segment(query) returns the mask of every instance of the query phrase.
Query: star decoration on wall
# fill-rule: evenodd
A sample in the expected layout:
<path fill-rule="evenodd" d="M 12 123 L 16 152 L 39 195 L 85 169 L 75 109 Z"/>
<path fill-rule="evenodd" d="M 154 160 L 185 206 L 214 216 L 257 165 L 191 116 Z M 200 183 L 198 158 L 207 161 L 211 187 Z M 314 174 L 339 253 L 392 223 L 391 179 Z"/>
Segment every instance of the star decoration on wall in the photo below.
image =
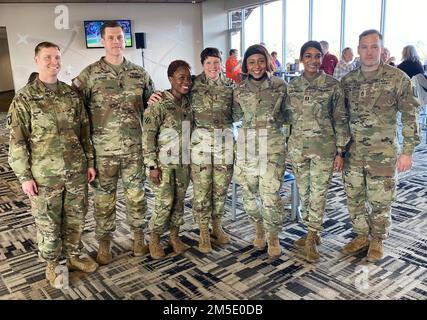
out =
<path fill-rule="evenodd" d="M 25 35 L 17 34 L 18 38 L 19 38 L 17 44 L 23 44 L 28 45 L 28 40 L 27 42 L 28 35 Z"/>
<path fill-rule="evenodd" d="M 176 30 L 179 35 L 181 35 L 183 31 L 183 27 L 182 20 L 179 21 L 179 22 L 175 27 Z"/>
<path fill-rule="evenodd" d="M 73 25 L 73 29 L 72 27 L 71 31 L 76 33 L 77 34 L 78 34 L 81 28 L 79 26 L 75 25 Z"/>

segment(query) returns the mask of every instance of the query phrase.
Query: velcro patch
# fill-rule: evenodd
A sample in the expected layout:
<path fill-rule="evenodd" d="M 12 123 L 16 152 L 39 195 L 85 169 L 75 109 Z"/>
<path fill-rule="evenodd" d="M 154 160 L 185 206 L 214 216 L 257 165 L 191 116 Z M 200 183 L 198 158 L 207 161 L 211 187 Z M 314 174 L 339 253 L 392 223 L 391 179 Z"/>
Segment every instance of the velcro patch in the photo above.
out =
<path fill-rule="evenodd" d="M 73 85 L 77 88 L 79 88 L 81 86 L 81 82 L 77 79 L 79 78 L 74 78 L 72 81 Z"/>

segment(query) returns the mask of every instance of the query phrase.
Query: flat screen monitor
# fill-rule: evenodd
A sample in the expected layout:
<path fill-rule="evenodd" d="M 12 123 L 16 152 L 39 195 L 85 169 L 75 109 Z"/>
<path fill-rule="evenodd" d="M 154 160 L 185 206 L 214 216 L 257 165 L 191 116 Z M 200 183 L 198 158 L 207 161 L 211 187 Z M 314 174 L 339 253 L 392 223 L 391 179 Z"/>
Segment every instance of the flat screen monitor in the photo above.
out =
<path fill-rule="evenodd" d="M 86 46 L 88 48 L 103 48 L 101 41 L 101 32 L 100 34 L 101 27 L 106 20 L 92 20 L 90 21 L 84 21 L 85 36 Z M 132 47 L 132 42 L 131 21 L 129 20 L 115 20 L 123 27 L 124 31 L 125 41 L 126 47 Z"/>

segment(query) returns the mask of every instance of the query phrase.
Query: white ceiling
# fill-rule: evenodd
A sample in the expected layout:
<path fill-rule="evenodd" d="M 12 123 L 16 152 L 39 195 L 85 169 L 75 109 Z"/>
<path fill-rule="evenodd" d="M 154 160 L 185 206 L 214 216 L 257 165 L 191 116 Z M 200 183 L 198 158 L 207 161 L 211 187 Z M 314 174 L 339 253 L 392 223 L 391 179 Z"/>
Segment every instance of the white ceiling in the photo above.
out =
<path fill-rule="evenodd" d="M 113 0 L 109 1 L 103 0 L 93 0 L 89 1 L 77 0 L 46 0 L 42 1 L 32 0 L 16 1 L 4 0 L 0 0 L 0 4 L 3 3 L 200 3 L 206 0 Z"/>

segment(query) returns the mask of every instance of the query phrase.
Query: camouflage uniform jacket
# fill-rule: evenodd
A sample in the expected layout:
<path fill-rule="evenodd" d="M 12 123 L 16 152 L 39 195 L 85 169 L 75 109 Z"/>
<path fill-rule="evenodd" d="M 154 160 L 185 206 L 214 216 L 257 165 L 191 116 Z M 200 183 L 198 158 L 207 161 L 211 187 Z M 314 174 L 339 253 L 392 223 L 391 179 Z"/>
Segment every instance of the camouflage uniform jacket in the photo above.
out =
<path fill-rule="evenodd" d="M 289 140 L 289 147 L 298 149 L 305 153 L 315 154 L 320 156 L 334 154 L 337 150 L 341 152 L 350 140 L 350 135 L 347 115 L 344 102 L 344 95 L 341 87 L 339 81 L 321 71 L 321 74 L 311 82 L 306 79 L 303 75 L 293 79 L 288 85 L 287 90 L 286 114 L 289 122 L 292 126 L 291 136 Z"/>
<path fill-rule="evenodd" d="M 350 116 L 350 127 L 352 136 L 350 150 L 352 157 L 366 157 L 375 162 L 381 162 L 385 159 L 395 159 L 397 154 L 396 135 L 396 114 L 398 110 L 402 113 L 403 133 L 403 154 L 411 155 L 419 139 L 417 132 L 416 116 L 418 104 L 412 92 L 410 80 L 401 70 L 381 63 L 375 76 L 371 79 L 366 79 L 360 68 L 352 71 L 342 79 L 342 85 L 345 93 L 346 103 Z"/>
<path fill-rule="evenodd" d="M 121 155 L 142 152 L 142 120 L 144 108 L 148 99 L 154 90 L 153 81 L 144 69 L 124 59 L 123 64 L 118 74 L 105 62 L 103 58 L 85 68 L 78 77 L 73 80 L 73 84 L 82 94 L 91 122 L 92 138 L 96 154 L 100 156 Z"/>
<path fill-rule="evenodd" d="M 242 129 L 267 129 L 267 146 L 268 153 L 285 153 L 285 136 L 282 129 L 285 122 L 285 110 L 284 110 L 286 95 L 286 85 L 285 81 L 279 78 L 269 75 L 267 79 L 263 80 L 260 86 L 254 85 L 251 79 L 247 78 L 240 83 L 234 91 L 233 100 L 233 118 L 234 122 L 242 120 Z"/>
<path fill-rule="evenodd" d="M 182 157 L 188 157 L 188 162 L 183 164 L 189 164 L 189 146 L 192 122 L 192 116 L 189 99 L 186 95 L 182 97 L 181 105 L 178 105 L 173 95 L 168 91 L 163 91 L 162 101 L 156 103 L 148 107 L 144 113 L 143 142 L 143 148 L 144 162 L 147 167 L 164 165 L 168 164 L 163 160 L 165 155 L 172 164 L 181 164 Z M 161 152 L 167 150 L 167 154 L 162 156 Z M 187 152 L 183 154 L 182 151 Z"/>
<path fill-rule="evenodd" d="M 58 89 L 56 93 L 47 88 L 41 81 L 37 79 L 18 91 L 9 109 L 8 124 L 10 131 L 9 163 L 21 183 L 34 179 L 40 185 L 48 186 L 55 184 L 62 179 L 68 179 L 77 174 L 85 173 L 88 167 L 94 167 L 93 147 L 90 140 L 90 131 L 89 122 L 86 111 L 78 93 L 65 83 L 58 81 Z"/>
<path fill-rule="evenodd" d="M 194 124 L 195 128 L 216 129 L 220 129 L 231 128 L 233 122 L 232 115 L 233 93 L 233 82 L 220 73 L 219 79 L 215 82 L 206 78 L 206 74 L 202 73 L 195 78 L 191 93 L 191 105 L 194 118 Z"/>

